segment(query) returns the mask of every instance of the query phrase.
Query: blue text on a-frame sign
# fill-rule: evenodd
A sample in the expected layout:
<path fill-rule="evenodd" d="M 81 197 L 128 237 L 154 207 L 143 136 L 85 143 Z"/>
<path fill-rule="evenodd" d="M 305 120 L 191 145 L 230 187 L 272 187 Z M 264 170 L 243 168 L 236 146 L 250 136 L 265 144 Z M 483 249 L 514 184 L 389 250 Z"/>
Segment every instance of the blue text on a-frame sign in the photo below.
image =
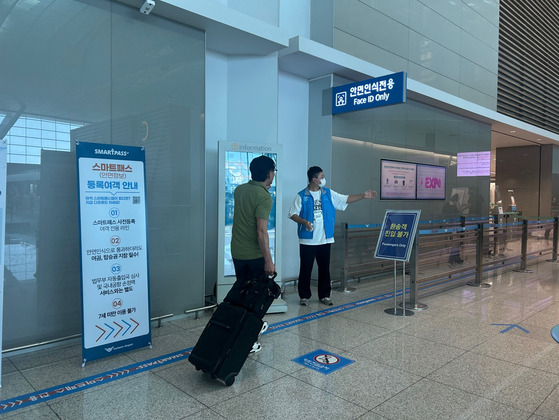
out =
<path fill-rule="evenodd" d="M 332 114 L 355 111 L 370 108 L 398 104 L 406 101 L 407 77 L 405 72 L 399 72 L 375 78 L 336 87 L 333 88 L 332 103 Z"/>

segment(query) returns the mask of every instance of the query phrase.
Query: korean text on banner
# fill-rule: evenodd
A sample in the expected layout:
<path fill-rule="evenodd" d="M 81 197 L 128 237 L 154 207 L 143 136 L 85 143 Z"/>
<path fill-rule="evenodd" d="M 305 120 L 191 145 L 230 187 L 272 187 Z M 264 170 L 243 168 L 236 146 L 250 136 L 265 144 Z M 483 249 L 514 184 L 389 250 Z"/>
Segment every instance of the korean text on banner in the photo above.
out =
<path fill-rule="evenodd" d="M 149 290 L 145 173 L 145 152 L 143 148 L 135 147 L 81 142 L 76 145 L 78 176 L 82 302 L 82 352 L 84 362 L 149 345 L 151 341 Z"/>

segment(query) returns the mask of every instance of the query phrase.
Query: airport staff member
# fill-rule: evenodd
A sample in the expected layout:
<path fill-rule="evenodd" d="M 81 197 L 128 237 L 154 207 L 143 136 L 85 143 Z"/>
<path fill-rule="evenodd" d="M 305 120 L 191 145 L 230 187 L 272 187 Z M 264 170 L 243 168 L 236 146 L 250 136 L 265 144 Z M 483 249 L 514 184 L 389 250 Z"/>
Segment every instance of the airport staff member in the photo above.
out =
<path fill-rule="evenodd" d="M 335 210 L 345 210 L 348 204 L 364 199 L 371 199 L 377 196 L 376 191 L 369 190 L 361 194 L 351 195 L 340 194 L 325 187 L 326 182 L 323 170 L 317 166 L 312 166 L 307 172 L 308 186 L 296 195 L 288 214 L 289 218 L 298 224 L 297 228 L 300 247 L 300 267 L 298 283 L 298 290 L 301 306 L 306 306 L 312 294 L 310 287 L 312 269 L 315 258 L 318 266 L 318 298 L 324 305 L 333 305 L 331 298 L 330 257 L 331 245 L 334 241 Z"/>

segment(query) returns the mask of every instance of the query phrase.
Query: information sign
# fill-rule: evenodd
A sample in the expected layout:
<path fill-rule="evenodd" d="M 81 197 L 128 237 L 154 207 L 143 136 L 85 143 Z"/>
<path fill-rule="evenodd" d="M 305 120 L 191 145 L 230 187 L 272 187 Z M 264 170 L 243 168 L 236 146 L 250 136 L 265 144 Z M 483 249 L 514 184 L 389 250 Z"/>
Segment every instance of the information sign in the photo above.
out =
<path fill-rule="evenodd" d="M 82 352 L 83 362 L 149 345 L 151 341 L 149 294 L 145 176 L 145 152 L 143 148 L 105 144 L 78 142 L 76 148 L 78 175 L 82 308 Z"/>
<path fill-rule="evenodd" d="M 491 158 L 491 151 L 482 151 L 480 152 L 473 152 L 457 153 L 457 177 L 483 176 L 490 176 Z"/>
<path fill-rule="evenodd" d="M 400 72 L 358 82 L 351 83 L 333 88 L 332 105 L 332 114 L 335 114 L 354 111 L 376 107 L 391 105 L 406 102 L 407 84 L 407 76 L 405 72 Z"/>
<path fill-rule="evenodd" d="M 411 210 L 407 211 L 399 210 L 387 210 L 384 219 L 375 252 L 375 258 L 404 261 L 409 261 L 420 215 L 421 210 Z"/>
<path fill-rule="evenodd" d="M 416 199 L 416 186 L 417 164 L 413 163 L 393 161 L 381 159 L 381 199 Z"/>
<path fill-rule="evenodd" d="M 4 267 L 5 263 L 4 259 L 5 229 L 6 201 L 6 189 L 7 167 L 7 149 L 6 142 L 2 141 L 0 144 L 0 271 L 0 282 L 1 280 L 0 289 L 0 354 L 2 350 L 1 337 L 2 339 L 2 317 L 3 311 L 4 289 Z M 0 374 L 1 372 L 1 359 L 0 361 Z"/>

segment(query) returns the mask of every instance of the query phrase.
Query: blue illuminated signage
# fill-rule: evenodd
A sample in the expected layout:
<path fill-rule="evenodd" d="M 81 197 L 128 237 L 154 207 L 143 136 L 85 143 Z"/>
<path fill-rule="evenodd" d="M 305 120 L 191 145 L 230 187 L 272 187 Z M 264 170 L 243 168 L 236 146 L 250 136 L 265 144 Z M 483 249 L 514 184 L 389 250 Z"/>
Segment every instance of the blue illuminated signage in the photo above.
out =
<path fill-rule="evenodd" d="M 406 102 L 407 80 L 406 72 L 400 72 L 392 74 L 336 87 L 333 88 L 332 105 L 332 114 L 355 111 L 375 107 L 391 105 Z"/>

